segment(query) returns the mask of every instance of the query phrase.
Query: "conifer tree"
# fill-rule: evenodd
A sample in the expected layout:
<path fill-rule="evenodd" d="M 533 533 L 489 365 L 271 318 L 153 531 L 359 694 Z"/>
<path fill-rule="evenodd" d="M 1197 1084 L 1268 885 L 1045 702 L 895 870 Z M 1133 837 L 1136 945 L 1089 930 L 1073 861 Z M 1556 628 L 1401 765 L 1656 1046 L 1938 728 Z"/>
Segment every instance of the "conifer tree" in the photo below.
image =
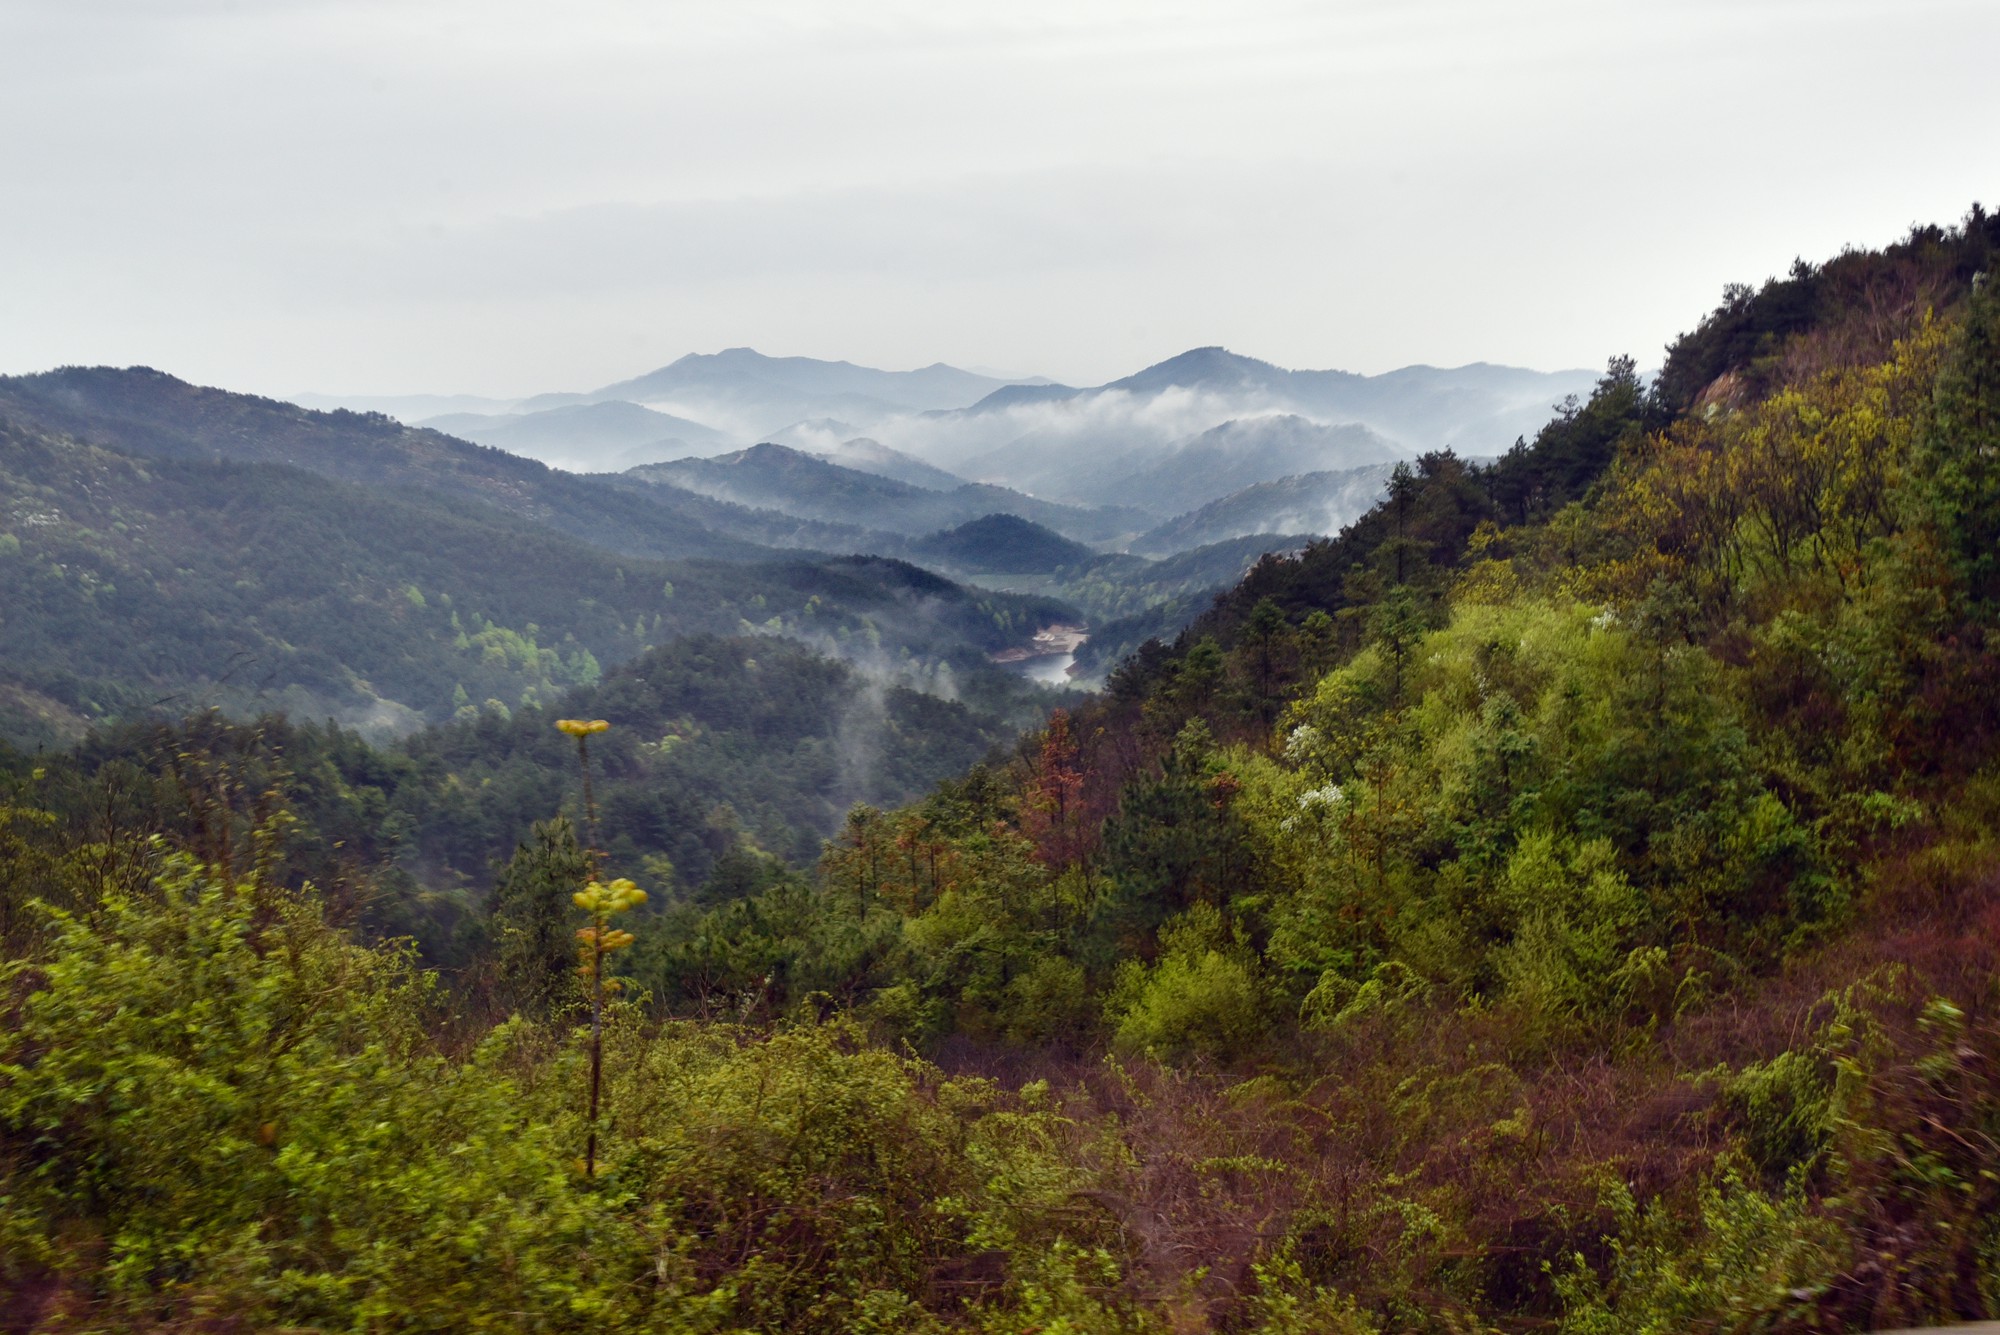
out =
<path fill-rule="evenodd" d="M 1949 557 L 1958 572 L 1975 616 L 1990 622 L 2000 610 L 2000 294 L 1990 273 L 1976 280 L 1956 347 L 1940 374 L 1924 439 L 1922 462 L 1929 494 Z"/>
<path fill-rule="evenodd" d="M 558 1011 L 575 998 L 574 952 L 570 897 L 591 878 L 589 864 L 568 817 L 535 824 L 530 839 L 519 844 L 499 879 L 492 906 L 498 993 L 502 1005 L 539 1019 Z"/>

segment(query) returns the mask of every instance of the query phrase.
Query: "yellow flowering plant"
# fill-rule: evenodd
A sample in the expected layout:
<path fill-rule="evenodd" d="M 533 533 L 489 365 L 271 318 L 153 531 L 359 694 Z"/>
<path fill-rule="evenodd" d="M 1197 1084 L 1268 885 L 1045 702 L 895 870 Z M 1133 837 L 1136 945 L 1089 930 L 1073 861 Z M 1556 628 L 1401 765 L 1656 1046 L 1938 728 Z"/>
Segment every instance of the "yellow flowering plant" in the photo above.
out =
<path fill-rule="evenodd" d="M 631 932 L 609 928 L 610 918 L 646 902 L 647 894 L 628 878 L 617 878 L 607 884 L 593 880 L 572 897 L 576 906 L 591 915 L 591 924 L 578 930 L 577 936 L 581 943 L 579 973 L 595 987 L 600 985 L 603 959 L 606 954 L 630 946 L 635 939 Z"/>
<path fill-rule="evenodd" d="M 555 726 L 576 739 L 582 778 L 589 878 L 583 889 L 572 895 L 573 903 L 590 916 L 590 924 L 578 930 L 580 974 L 590 987 L 591 1002 L 590 1075 L 587 1142 L 583 1168 L 587 1177 L 595 1174 L 598 1124 L 601 1102 L 604 992 L 617 984 L 604 978 L 605 955 L 631 946 L 636 938 L 630 932 L 610 927 L 610 919 L 644 903 L 648 895 L 629 879 L 619 877 L 607 883 L 598 879 L 599 853 L 597 848 L 596 811 L 592 790 L 587 739 L 610 728 L 607 720 L 560 719 Z"/>
<path fill-rule="evenodd" d="M 590 924 L 577 931 L 579 942 L 579 972 L 590 986 L 592 1010 L 589 1117 L 584 1168 L 587 1177 L 595 1174 L 597 1139 L 602 1077 L 602 1021 L 605 990 L 616 987 L 616 981 L 603 978 L 605 955 L 632 945 L 636 938 L 631 932 L 609 927 L 610 919 L 646 902 L 647 894 L 628 878 L 616 878 L 607 884 L 594 879 L 572 897 L 575 905 L 590 915 Z"/>

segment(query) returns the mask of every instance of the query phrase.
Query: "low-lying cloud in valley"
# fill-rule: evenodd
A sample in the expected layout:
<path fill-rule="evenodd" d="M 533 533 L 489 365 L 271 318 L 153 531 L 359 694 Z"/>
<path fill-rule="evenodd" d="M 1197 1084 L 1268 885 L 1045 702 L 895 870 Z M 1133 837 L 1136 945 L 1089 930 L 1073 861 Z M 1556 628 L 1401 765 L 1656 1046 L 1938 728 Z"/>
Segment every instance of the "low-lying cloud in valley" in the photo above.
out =
<path fill-rule="evenodd" d="M 1587 371 L 1544 372 L 1482 364 L 1456 368 L 1412 367 L 1374 377 L 1335 371 L 1291 371 L 1216 347 L 1190 351 L 1104 386 L 1078 389 L 1037 379 L 1008 382 L 939 365 L 898 373 L 812 359 L 768 357 L 745 348 L 687 359 L 593 392 L 544 394 L 486 414 L 452 413 L 424 423 L 577 471 L 622 471 L 640 464 L 727 454 L 755 442 L 777 442 L 858 469 L 937 489 L 975 481 L 1077 506 L 1123 506 L 1167 521 L 1248 487 L 1284 478 L 1374 466 L 1448 447 L 1465 456 L 1492 456 L 1540 428 L 1567 395 L 1586 393 L 1595 376 Z"/>

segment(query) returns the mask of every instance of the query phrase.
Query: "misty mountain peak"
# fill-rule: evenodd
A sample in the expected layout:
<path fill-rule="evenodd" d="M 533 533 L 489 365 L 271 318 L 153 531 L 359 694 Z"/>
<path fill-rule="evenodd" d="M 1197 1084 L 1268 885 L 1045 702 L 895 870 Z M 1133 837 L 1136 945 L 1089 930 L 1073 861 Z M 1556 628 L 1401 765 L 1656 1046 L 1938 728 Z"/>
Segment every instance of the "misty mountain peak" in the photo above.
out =
<path fill-rule="evenodd" d="M 737 451 L 717 456 L 714 462 L 736 466 L 761 467 L 785 466 L 800 467 L 832 467 L 819 458 L 785 445 L 772 442 L 761 442 Z"/>
<path fill-rule="evenodd" d="M 905 412 L 960 408 L 972 404 L 1006 382 L 937 363 L 912 371 L 887 371 L 846 362 L 795 356 L 773 357 L 748 347 L 733 347 L 714 353 L 690 353 L 668 365 L 632 379 L 597 389 L 588 398 L 667 403 L 710 422 L 731 424 L 741 437 L 768 435 L 802 419 L 833 416 L 866 424 Z"/>
<path fill-rule="evenodd" d="M 1210 346 L 1188 350 L 1105 387 L 1151 393 L 1170 388 L 1246 389 L 1267 387 L 1286 378 L 1290 373 L 1270 363 L 1231 352 L 1222 346 Z"/>

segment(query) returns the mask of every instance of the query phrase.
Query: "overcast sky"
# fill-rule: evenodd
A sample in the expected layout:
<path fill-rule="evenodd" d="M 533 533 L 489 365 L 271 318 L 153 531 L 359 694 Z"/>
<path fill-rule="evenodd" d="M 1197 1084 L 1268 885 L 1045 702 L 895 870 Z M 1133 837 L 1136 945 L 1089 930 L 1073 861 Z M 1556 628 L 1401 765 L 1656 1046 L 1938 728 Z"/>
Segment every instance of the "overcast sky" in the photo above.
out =
<path fill-rule="evenodd" d="M 1062 1 L 736 0 L 0 0 L 0 372 L 72 363 L 147 363 L 199 381 L 269 393 L 526 392 L 594 387 L 695 352 L 736 345 L 903 369 L 939 360 L 1095 384 L 1194 345 L 1218 343 L 1289 366 L 1379 371 L 1414 362 L 1592 366 L 1628 350 L 1647 366 L 1735 280 L 1759 281 L 1792 260 L 1891 241 L 1913 221 L 1955 221 L 1975 198 L 2000 206 L 2000 4 L 1992 0 L 1566 0 Z"/>

